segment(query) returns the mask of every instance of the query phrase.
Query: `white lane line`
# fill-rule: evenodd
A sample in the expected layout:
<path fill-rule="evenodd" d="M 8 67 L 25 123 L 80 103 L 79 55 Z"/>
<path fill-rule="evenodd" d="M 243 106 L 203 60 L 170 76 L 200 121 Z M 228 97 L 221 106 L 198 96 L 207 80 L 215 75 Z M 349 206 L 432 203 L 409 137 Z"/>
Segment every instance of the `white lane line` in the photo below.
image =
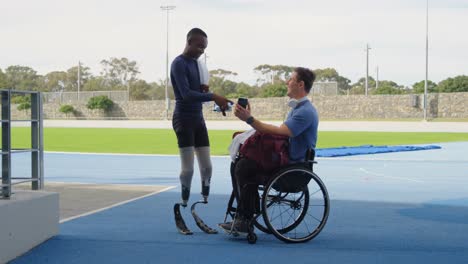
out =
<path fill-rule="evenodd" d="M 102 153 L 82 152 L 65 152 L 49 151 L 45 151 L 45 153 L 57 154 L 61 154 L 80 155 L 92 155 L 119 156 L 146 156 L 165 157 L 177 157 L 180 155 L 173 154 L 175 155 L 169 154 L 137 154 L 117 153 Z"/>
<path fill-rule="evenodd" d="M 59 221 L 59 223 L 63 223 L 72 220 L 86 216 L 100 212 L 111 208 L 115 207 L 132 202 L 150 196 L 169 190 L 174 188 L 177 186 L 170 186 L 160 190 L 141 196 L 124 201 L 105 207 L 95 210 L 91 211 L 75 216 L 63 219 Z"/>
<path fill-rule="evenodd" d="M 82 152 L 65 152 L 49 151 L 45 151 L 45 153 L 58 154 L 82 155 L 92 155 L 113 156 L 129 156 L 158 157 L 179 157 L 179 154 L 137 154 L 117 153 L 102 153 Z M 215 157 L 217 158 L 221 157 L 223 158 L 227 158 L 230 156 L 228 155 L 211 155 L 211 157 Z"/>
<path fill-rule="evenodd" d="M 387 176 L 383 174 L 372 172 L 363 168 L 359 168 L 359 170 L 367 174 L 376 176 L 381 177 L 394 179 L 403 180 L 411 181 L 421 183 L 425 182 L 423 181 L 412 179 L 402 177 L 388 176 Z"/>
<path fill-rule="evenodd" d="M 160 185 L 150 184 L 129 184 L 103 183 L 89 182 L 85 182 L 61 181 L 47 180 L 45 183 L 46 185 L 50 183 L 51 184 L 65 184 L 84 185 L 95 185 L 101 187 L 101 186 L 108 187 L 122 187 L 120 186 L 129 187 L 155 187 Z M 174 188 L 176 187 L 174 186 L 168 186 Z"/>
<path fill-rule="evenodd" d="M 359 157 L 355 156 L 345 157 L 316 157 L 316 161 L 377 161 L 400 162 L 448 162 L 453 163 L 468 162 L 468 160 L 464 159 L 443 159 L 439 158 L 427 159 L 418 159 L 396 158 L 382 158 L 364 157 L 375 154 L 370 154 L 368 155 L 363 155 Z M 139 154 L 117 153 L 103 153 L 81 152 L 65 152 L 49 151 L 45 151 L 45 153 L 58 154 L 81 155 L 91 155 L 114 156 L 123 156 L 160 157 L 179 157 L 179 154 Z M 211 155 L 211 157 L 218 158 L 229 158 L 229 155 Z"/>

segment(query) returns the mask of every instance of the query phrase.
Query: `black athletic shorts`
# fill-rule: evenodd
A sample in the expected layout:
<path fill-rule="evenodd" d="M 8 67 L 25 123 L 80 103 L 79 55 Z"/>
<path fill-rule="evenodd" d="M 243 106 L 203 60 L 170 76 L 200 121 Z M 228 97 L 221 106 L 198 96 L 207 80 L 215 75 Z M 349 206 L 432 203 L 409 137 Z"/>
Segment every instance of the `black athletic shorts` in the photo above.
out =
<path fill-rule="evenodd" d="M 172 125 L 177 137 L 178 143 L 179 148 L 190 147 L 190 146 L 199 147 L 204 147 L 209 146 L 209 141 L 208 134 L 206 126 L 205 121 L 203 117 L 195 118 L 182 118 L 174 116 L 172 120 Z"/>

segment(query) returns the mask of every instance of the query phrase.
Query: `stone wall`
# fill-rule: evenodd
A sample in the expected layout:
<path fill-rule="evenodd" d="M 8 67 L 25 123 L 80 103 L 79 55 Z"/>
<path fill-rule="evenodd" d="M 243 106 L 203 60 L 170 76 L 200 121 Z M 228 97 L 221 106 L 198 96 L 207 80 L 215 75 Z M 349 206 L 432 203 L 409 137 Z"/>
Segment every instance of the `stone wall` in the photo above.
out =
<path fill-rule="evenodd" d="M 351 96 L 338 96 L 316 97 L 312 98 L 312 101 L 319 111 L 321 119 L 383 119 L 406 118 L 423 118 L 422 96 L 414 95 L 375 95 L 371 96 L 359 95 L 355 95 Z M 431 101 L 433 96 L 429 95 L 428 100 Z"/>
<path fill-rule="evenodd" d="M 315 95 L 310 98 L 319 112 L 321 119 L 386 119 L 423 118 L 423 95 L 409 95 L 353 95 L 321 96 Z M 60 105 L 56 103 L 43 103 L 44 119 L 137 119 L 160 120 L 165 119 L 165 100 L 155 101 L 127 101 L 115 102 L 113 109 L 107 113 L 100 110 L 88 110 L 85 103 L 71 103 L 76 110 L 74 114 L 66 115 L 58 111 Z M 428 118 L 468 118 L 468 93 L 447 93 L 443 94 L 428 94 Z M 263 120 L 283 120 L 289 109 L 286 104 L 288 98 L 255 98 L 249 99 L 252 107 L 252 114 L 256 117 Z M 213 102 L 204 104 L 204 115 L 207 120 L 236 120 L 231 111 L 225 118 L 219 112 L 213 112 Z M 30 115 L 29 111 L 18 111 L 13 104 L 12 109 L 12 117 L 16 119 L 25 119 Z M 175 102 L 171 101 L 171 110 L 174 107 Z M 172 115 L 172 110 L 168 114 L 170 119 Z"/>
<path fill-rule="evenodd" d="M 446 94 L 439 94 L 438 96 L 437 105 L 431 106 L 435 109 L 437 117 L 450 118 L 468 118 L 468 93 L 456 93 L 450 94 Z"/>

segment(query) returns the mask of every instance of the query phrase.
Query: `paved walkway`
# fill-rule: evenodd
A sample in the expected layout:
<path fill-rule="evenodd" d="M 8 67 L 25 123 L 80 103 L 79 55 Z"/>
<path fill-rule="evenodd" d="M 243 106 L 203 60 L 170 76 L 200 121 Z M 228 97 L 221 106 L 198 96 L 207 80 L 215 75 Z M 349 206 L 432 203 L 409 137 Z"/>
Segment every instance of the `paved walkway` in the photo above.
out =
<path fill-rule="evenodd" d="M 322 121 L 319 125 L 319 131 L 364 131 L 409 132 L 445 132 L 468 133 L 468 122 L 422 122 L 424 121 L 414 122 L 374 121 Z M 148 120 L 44 120 L 44 127 L 75 127 L 98 128 L 172 128 L 172 121 Z M 240 130 L 249 129 L 249 126 L 240 121 L 206 121 L 208 129 L 217 130 Z M 270 123 L 278 125 L 282 123 L 281 121 L 267 121 Z M 26 126 L 26 123 L 18 123 L 17 126 Z"/>
<path fill-rule="evenodd" d="M 68 221 L 80 216 L 87 215 L 93 213 L 132 201 L 136 199 L 155 194 L 169 189 L 168 187 L 156 185 L 132 185 L 110 184 L 93 184 L 71 183 L 47 182 L 45 186 L 45 191 L 55 192 L 59 193 L 60 215 L 60 223 Z M 30 189 L 30 184 L 23 184 L 13 187 L 20 189 Z"/>

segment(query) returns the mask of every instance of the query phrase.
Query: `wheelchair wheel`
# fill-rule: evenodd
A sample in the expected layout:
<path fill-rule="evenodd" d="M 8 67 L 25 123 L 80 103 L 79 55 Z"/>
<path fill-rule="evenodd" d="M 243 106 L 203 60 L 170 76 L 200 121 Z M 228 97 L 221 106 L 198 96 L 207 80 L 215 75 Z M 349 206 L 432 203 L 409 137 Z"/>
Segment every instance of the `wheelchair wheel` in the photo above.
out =
<path fill-rule="evenodd" d="M 255 233 L 249 233 L 247 236 L 247 240 L 249 244 L 255 244 L 257 240 L 257 237 Z"/>
<path fill-rule="evenodd" d="M 263 194 L 262 201 L 262 210 L 264 220 L 270 231 L 279 239 L 285 242 L 294 243 L 299 243 L 309 241 L 319 234 L 325 225 L 329 214 L 329 197 L 325 186 L 318 176 L 311 171 L 301 167 L 293 167 L 284 169 L 277 173 L 267 185 Z"/>

